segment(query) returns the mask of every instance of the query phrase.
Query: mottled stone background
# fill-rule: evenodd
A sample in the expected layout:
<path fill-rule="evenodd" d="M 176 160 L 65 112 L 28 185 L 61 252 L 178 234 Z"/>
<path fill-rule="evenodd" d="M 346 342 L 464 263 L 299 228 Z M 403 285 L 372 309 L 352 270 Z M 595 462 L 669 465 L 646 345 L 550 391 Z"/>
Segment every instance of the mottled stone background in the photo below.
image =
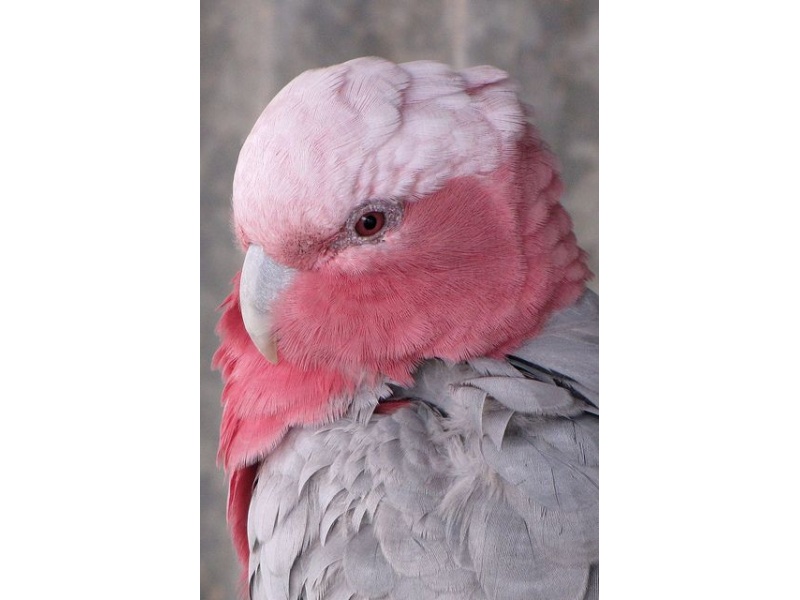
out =
<path fill-rule="evenodd" d="M 593 269 L 598 274 L 598 8 L 596 0 L 247 0 L 236 1 L 202 0 L 201 5 L 201 418 L 201 595 L 205 600 L 235 599 L 238 568 L 225 526 L 225 481 L 215 462 L 220 413 L 219 398 L 221 390 L 220 375 L 208 368 L 215 345 L 215 308 L 227 294 L 229 283 L 242 261 L 229 228 L 229 203 L 232 177 L 239 148 L 261 110 L 284 84 L 306 69 L 333 64 L 364 55 L 377 55 L 398 62 L 432 58 L 459 67 L 490 63 L 507 71 L 522 85 L 522 97 L 535 108 L 535 121 L 549 144 L 561 158 L 566 188 L 564 203 L 575 220 L 577 237 L 590 256 Z"/>

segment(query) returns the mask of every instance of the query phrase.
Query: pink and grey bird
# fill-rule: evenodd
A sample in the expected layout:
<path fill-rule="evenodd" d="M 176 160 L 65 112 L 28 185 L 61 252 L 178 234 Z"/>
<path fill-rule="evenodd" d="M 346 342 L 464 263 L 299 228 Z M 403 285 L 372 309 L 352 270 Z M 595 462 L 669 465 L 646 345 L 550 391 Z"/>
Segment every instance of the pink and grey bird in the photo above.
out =
<path fill-rule="evenodd" d="M 228 519 L 251 599 L 581 599 L 598 597 L 598 299 L 585 285 L 590 273 L 560 199 L 562 187 L 553 155 L 546 149 L 506 73 L 488 66 L 456 70 L 435 62 L 392 63 L 375 57 L 300 74 L 267 105 L 242 147 L 233 183 L 233 224 L 245 257 L 217 328 L 222 341 L 214 359 L 225 380 L 219 457 L 230 476 Z"/>

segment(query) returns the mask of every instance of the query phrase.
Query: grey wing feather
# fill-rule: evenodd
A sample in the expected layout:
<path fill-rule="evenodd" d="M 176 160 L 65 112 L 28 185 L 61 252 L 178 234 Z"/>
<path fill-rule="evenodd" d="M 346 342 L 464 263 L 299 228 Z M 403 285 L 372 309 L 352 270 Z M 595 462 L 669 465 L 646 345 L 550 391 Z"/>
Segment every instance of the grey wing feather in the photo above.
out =
<path fill-rule="evenodd" d="M 505 364 L 482 359 L 471 363 L 481 376 L 463 381 L 463 385 L 487 393 L 482 403 L 482 424 L 481 457 L 497 478 L 496 487 L 504 492 L 492 509 L 504 517 L 496 522 L 517 523 L 516 531 L 524 531 L 516 538 L 507 532 L 508 548 L 515 547 L 516 565 L 528 568 L 516 573 L 503 573 L 508 567 L 501 558 L 488 569 L 499 578 L 534 587 L 510 591 L 511 595 L 499 597 L 596 598 L 597 592 L 599 454 L 598 297 L 588 290 L 575 305 L 555 315 L 539 335 L 512 353 Z M 490 515 L 472 516 L 470 528 L 489 529 Z"/>
<path fill-rule="evenodd" d="M 372 526 L 368 525 L 359 530 L 357 534 L 348 542 L 343 560 L 344 573 L 347 582 L 352 589 L 359 590 L 364 595 L 370 598 L 377 598 L 387 595 L 395 586 L 398 576 L 389 564 L 381 548 Z"/>
<path fill-rule="evenodd" d="M 510 354 L 509 361 L 522 370 L 526 365 L 531 368 L 530 374 L 537 378 L 550 378 L 554 383 L 571 387 L 597 408 L 599 404 L 599 379 L 598 375 L 599 343 L 599 297 L 588 289 L 576 304 L 555 314 L 547 324 L 541 333 Z"/>

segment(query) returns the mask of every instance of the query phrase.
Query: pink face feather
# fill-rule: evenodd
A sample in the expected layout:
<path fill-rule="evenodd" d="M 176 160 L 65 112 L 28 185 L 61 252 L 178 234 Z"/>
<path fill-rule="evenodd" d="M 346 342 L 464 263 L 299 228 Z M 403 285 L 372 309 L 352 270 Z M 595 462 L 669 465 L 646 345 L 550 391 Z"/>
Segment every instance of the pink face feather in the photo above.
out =
<path fill-rule="evenodd" d="M 416 365 L 432 356 L 454 361 L 479 356 L 501 356 L 536 334 L 549 315 L 579 298 L 590 271 L 572 233 L 571 221 L 559 203 L 561 185 L 552 155 L 543 147 L 505 73 L 487 66 L 457 72 L 437 63 L 423 62 L 398 65 L 372 57 L 302 74 L 279 93 L 262 114 L 242 149 L 234 181 L 234 226 L 243 249 L 257 243 L 271 259 L 298 271 L 271 307 L 280 360 L 275 366 L 264 359 L 249 338 L 242 321 L 237 278 L 218 327 L 222 342 L 214 360 L 226 381 L 219 457 L 232 475 L 229 515 L 241 556 L 247 556 L 245 523 L 253 465 L 277 444 L 290 426 L 308 426 L 341 417 L 359 387 L 375 387 L 387 379 L 408 384 Z M 354 231 L 359 216 L 372 207 L 386 216 L 385 228 L 366 242 Z"/>

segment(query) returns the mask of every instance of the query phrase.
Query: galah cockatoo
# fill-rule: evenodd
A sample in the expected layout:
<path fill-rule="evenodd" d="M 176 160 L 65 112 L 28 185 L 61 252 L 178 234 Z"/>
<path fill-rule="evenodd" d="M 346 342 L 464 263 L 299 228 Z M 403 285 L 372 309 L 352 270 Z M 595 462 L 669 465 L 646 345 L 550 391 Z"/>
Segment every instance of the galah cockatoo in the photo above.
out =
<path fill-rule="evenodd" d="M 377 58 L 363 58 L 303 73 L 286 86 L 264 110 L 243 145 L 233 181 L 233 226 L 246 258 L 218 323 L 221 343 L 214 360 L 225 381 L 219 457 L 230 477 L 228 519 L 252 599 L 581 599 L 598 597 L 598 298 L 585 286 L 590 274 L 560 199 L 562 187 L 554 158 L 541 141 L 505 72 L 486 66 L 457 70 L 431 61 L 396 64 Z"/>

